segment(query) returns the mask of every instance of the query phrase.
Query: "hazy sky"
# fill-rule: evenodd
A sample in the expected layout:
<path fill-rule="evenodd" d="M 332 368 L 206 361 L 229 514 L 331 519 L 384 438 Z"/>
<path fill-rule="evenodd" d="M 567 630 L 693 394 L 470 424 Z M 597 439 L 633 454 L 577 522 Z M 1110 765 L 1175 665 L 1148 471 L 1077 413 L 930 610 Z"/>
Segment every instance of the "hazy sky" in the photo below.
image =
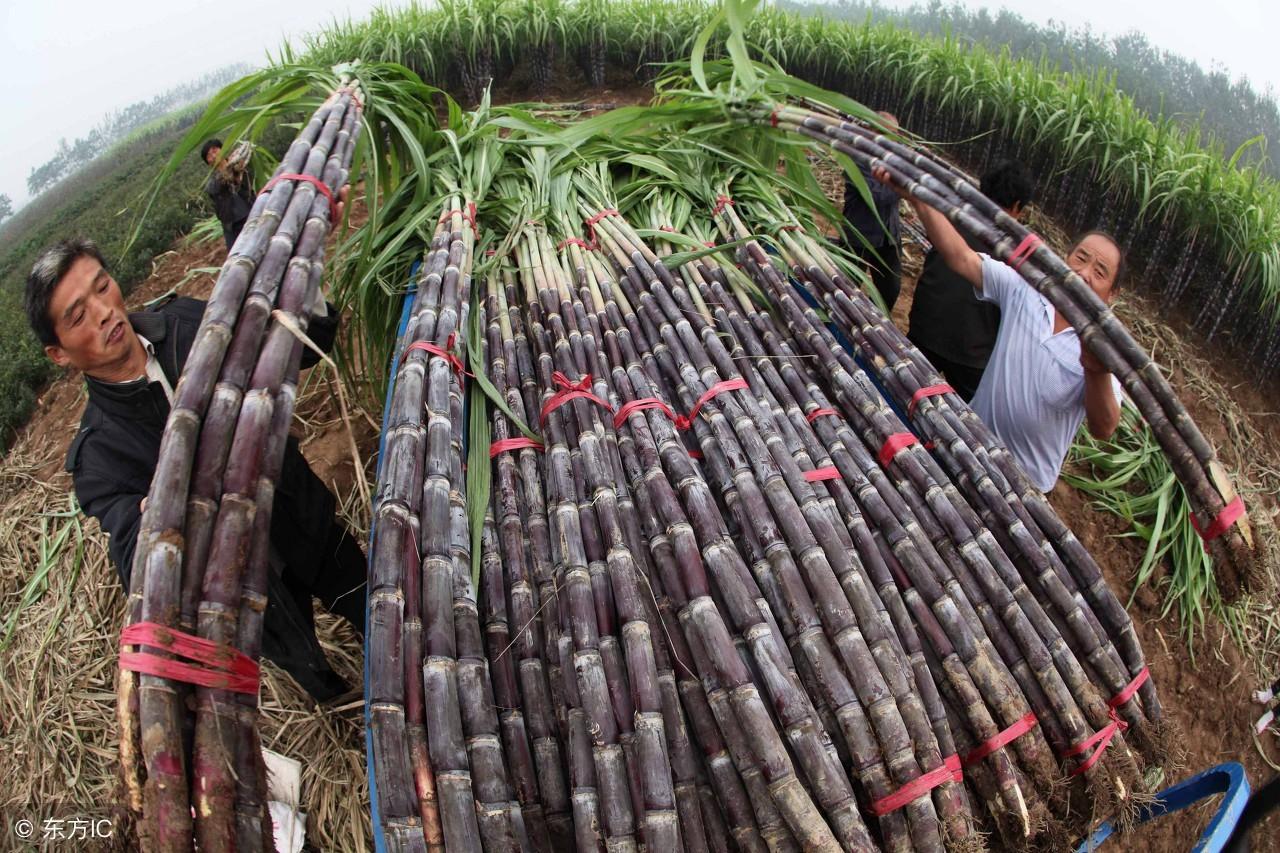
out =
<path fill-rule="evenodd" d="M 20 204 L 26 200 L 26 175 L 55 151 L 60 137 L 70 141 L 90 130 L 107 112 L 153 96 L 237 60 L 258 64 L 287 37 L 319 29 L 336 17 L 361 18 L 378 3 L 374 0 L 123 0 L 113 3 L 85 0 L 0 0 L 0 55 L 5 57 L 11 81 L 9 102 L 0 113 L 0 191 Z M 1214 3 L 1179 0 L 1013 0 L 985 3 L 967 0 L 968 5 L 1004 6 L 1040 24 L 1052 18 L 1073 26 L 1090 25 L 1098 34 L 1118 34 L 1134 27 L 1147 33 L 1151 42 L 1191 57 L 1206 66 L 1217 60 L 1234 76 L 1245 74 L 1259 88 L 1269 83 L 1280 91 L 1280 64 L 1274 43 L 1280 31 L 1280 4 L 1258 0 L 1224 0 Z"/>

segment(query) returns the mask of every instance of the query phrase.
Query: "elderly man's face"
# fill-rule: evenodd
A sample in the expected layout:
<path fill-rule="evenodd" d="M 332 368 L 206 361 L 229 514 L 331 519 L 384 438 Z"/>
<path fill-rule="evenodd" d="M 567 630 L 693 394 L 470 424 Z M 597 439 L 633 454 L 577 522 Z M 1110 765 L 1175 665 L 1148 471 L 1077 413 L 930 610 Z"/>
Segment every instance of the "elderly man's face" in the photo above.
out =
<path fill-rule="evenodd" d="M 97 260 L 88 256 L 80 256 L 58 283 L 50 301 L 49 312 L 59 344 L 45 347 L 47 355 L 60 366 L 77 368 L 90 375 L 109 374 L 112 368 L 128 362 L 137 336 L 129 323 L 122 293 L 118 285 Z"/>
<path fill-rule="evenodd" d="M 1068 267 L 1079 275 L 1104 302 L 1110 303 L 1113 298 L 1113 289 L 1121 258 L 1120 250 L 1112 241 L 1099 234 L 1090 234 L 1084 238 L 1071 250 L 1066 260 Z"/>

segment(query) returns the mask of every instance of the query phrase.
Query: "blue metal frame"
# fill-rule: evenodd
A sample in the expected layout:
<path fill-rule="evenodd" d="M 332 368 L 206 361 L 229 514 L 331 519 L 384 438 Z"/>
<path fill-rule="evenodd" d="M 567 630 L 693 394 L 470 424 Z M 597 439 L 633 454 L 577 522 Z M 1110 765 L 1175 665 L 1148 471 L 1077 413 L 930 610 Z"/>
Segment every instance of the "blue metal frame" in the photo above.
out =
<path fill-rule="evenodd" d="M 1181 810 L 1200 801 L 1219 794 L 1225 794 L 1218 810 L 1192 849 L 1192 853 L 1220 853 L 1231 837 L 1234 828 L 1243 813 L 1250 796 L 1250 789 L 1243 766 L 1236 762 L 1226 762 L 1170 787 L 1159 793 L 1155 803 L 1142 809 L 1137 822 L 1143 823 L 1166 814 Z M 1117 830 L 1110 822 L 1104 822 L 1077 848 L 1076 853 L 1087 853 L 1100 845 Z"/>
<path fill-rule="evenodd" d="M 371 734 L 371 707 L 367 699 L 370 688 L 368 633 L 366 628 L 364 655 L 365 661 L 364 671 L 366 770 L 369 788 L 373 838 L 375 853 L 386 853 L 386 843 L 379 817 L 380 811 L 376 775 L 373 771 L 373 748 Z M 417 289 L 416 276 L 420 262 L 415 261 L 410 270 L 408 290 L 404 296 L 402 310 L 396 333 L 396 343 L 390 366 L 378 451 L 378 481 L 380 482 L 387 425 L 386 421 L 395 387 L 396 374 L 395 366 L 406 343 L 403 338 L 411 313 Z M 376 513 L 370 526 L 368 559 L 372 560 L 374 539 L 376 532 Z M 366 627 L 371 616 L 368 595 L 366 601 Z"/>

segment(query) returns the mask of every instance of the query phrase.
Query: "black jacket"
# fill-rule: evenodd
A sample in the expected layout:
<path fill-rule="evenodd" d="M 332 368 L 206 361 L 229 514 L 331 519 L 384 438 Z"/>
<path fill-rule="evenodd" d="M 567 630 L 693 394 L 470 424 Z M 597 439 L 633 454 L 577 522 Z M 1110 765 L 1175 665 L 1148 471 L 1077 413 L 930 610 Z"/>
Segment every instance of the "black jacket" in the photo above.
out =
<path fill-rule="evenodd" d="M 900 242 L 901 228 L 899 212 L 899 198 L 893 189 L 875 179 L 865 169 L 861 171 L 869 190 L 874 209 L 868 205 L 851 181 L 846 178 L 843 214 L 846 221 L 844 231 L 848 245 L 856 250 L 863 244 L 854 234 L 860 234 L 873 249 L 887 245 L 896 249 Z"/>
<path fill-rule="evenodd" d="M 247 218 L 251 209 L 254 198 L 251 173 L 247 170 L 242 174 L 238 183 L 234 183 L 228 180 L 219 169 L 214 169 L 207 180 L 205 191 L 213 202 L 215 213 L 224 227 L 229 227 Z"/>
<path fill-rule="evenodd" d="M 97 519 L 109 536 L 109 552 L 127 591 L 141 514 L 140 502 L 148 493 L 158 459 L 161 438 L 170 408 L 162 384 L 141 378 L 131 383 L 114 384 L 86 378 L 88 399 L 79 432 L 69 447 L 65 468 L 72 474 L 76 496 L 84 513 Z M 294 572 L 323 564 L 320 550 L 334 517 L 335 499 L 307 465 L 294 438 L 288 438 L 272 516 L 272 543 Z M 131 326 L 154 345 L 158 363 L 175 389 L 206 306 L 202 301 L 178 297 L 156 310 L 130 314 Z M 331 347 L 337 328 L 337 314 L 331 307 L 328 317 L 312 320 L 307 333 L 323 349 Z M 311 366 L 319 359 L 308 350 L 304 350 L 303 367 Z"/>

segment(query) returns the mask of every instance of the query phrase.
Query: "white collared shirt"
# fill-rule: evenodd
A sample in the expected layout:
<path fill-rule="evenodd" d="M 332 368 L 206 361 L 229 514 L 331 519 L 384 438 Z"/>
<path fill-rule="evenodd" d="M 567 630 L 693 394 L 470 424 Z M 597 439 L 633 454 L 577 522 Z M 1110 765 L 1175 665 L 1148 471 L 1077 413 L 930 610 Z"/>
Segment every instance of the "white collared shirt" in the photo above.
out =
<path fill-rule="evenodd" d="M 147 355 L 145 371 L 145 376 L 149 381 L 160 383 L 170 404 L 173 404 L 174 391 L 156 357 L 154 345 L 144 335 L 138 334 L 137 336 Z"/>
<path fill-rule="evenodd" d="M 996 341 L 989 363 L 971 404 L 974 412 L 996 433 L 1038 488 L 1046 492 L 1052 489 L 1071 444 L 1085 416 L 1084 397 L 1084 371 L 1080 361 L 1080 341 L 1072 326 L 1054 334 L 1054 306 L 1007 265 L 983 254 L 980 299 L 1000 305 L 1002 313 Z M 1121 385 L 1113 375 L 1111 379 L 1117 401 L 1121 400 Z"/>

